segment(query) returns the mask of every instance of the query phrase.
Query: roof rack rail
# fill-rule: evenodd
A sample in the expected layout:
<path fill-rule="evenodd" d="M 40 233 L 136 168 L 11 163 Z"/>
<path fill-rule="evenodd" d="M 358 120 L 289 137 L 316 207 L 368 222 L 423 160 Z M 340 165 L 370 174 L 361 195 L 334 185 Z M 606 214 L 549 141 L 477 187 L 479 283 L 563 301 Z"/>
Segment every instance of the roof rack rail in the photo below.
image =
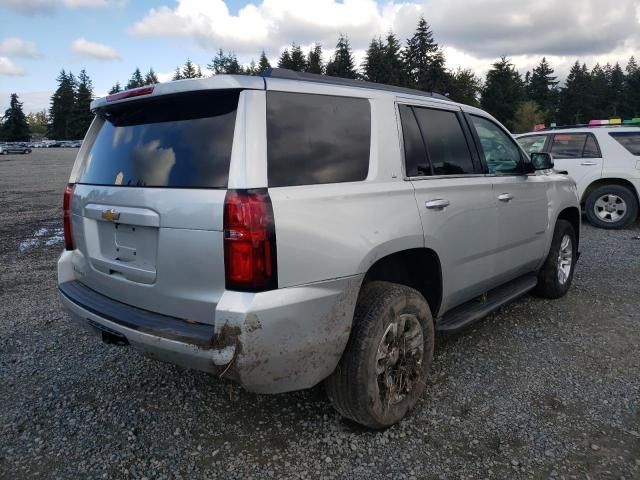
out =
<path fill-rule="evenodd" d="M 587 124 L 577 124 L 573 125 L 565 125 L 551 126 L 543 128 L 537 131 L 561 130 L 562 129 L 582 128 L 589 127 L 589 125 Z"/>
<path fill-rule="evenodd" d="M 404 87 L 400 87 L 361 80 L 343 78 L 304 72 L 300 72 L 282 68 L 271 68 L 266 70 L 261 76 L 265 78 L 274 78 L 295 80 L 335 85 L 364 88 L 407 94 L 412 95 L 424 96 L 442 100 L 453 101 L 445 95 L 433 92 L 428 92 Z"/>

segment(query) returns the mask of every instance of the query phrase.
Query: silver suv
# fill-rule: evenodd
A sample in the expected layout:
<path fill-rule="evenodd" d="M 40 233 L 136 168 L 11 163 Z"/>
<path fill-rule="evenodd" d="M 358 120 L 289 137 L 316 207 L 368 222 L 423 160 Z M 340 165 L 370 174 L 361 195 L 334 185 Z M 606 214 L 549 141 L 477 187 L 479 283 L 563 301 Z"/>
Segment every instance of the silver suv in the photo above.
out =
<path fill-rule="evenodd" d="M 266 77 L 226 76 L 172 82 L 123 92 L 92 102 L 96 116 L 77 157 L 64 198 L 65 250 L 57 263 L 61 301 L 75 320 L 110 343 L 129 344 L 150 357 L 229 377 L 253 392 L 276 393 L 308 388 L 324 381 L 330 399 L 341 414 L 373 429 L 396 423 L 413 407 L 424 390 L 433 356 L 435 331 L 455 332 L 529 290 L 551 299 L 565 295 L 571 284 L 579 247 L 580 209 L 574 181 L 554 171 L 549 153 L 527 156 L 504 127 L 483 111 L 423 92 L 273 69 Z"/>

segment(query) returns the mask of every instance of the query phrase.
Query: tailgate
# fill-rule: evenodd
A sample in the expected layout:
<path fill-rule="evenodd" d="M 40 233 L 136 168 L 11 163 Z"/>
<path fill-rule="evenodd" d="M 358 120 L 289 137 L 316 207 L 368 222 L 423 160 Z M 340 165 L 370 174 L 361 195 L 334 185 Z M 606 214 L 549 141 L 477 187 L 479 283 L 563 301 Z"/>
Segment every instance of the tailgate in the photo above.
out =
<path fill-rule="evenodd" d="M 239 95 L 237 90 L 210 90 L 168 95 L 105 106 L 98 111 L 74 166 L 71 182 L 75 184 L 71 205 L 73 234 L 76 246 L 74 266 L 80 282 L 106 297 L 146 310 L 197 322 L 213 323 L 216 305 L 225 288 L 222 216 L 228 179 Z"/>

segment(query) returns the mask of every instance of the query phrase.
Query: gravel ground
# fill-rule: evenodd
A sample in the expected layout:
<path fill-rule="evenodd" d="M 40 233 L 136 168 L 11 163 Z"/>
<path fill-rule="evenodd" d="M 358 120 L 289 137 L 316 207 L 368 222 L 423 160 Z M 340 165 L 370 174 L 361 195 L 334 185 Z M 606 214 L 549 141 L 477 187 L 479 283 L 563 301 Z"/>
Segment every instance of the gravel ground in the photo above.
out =
<path fill-rule="evenodd" d="M 76 150 L 35 150 L 31 155 L 0 157 L 0 430 L 0 477 L 5 478 L 296 478 L 533 478 L 624 479 L 640 478 L 640 309 L 640 224 L 624 231 L 606 231 L 584 226 L 582 253 L 570 295 L 554 302 L 526 296 L 459 335 L 438 338 L 430 390 L 409 418 L 384 432 L 370 432 L 340 418 L 331 407 L 321 388 L 274 396 L 257 396 L 206 374 L 148 360 L 128 348 L 109 346 L 73 327 L 57 300 L 55 262 L 62 246 L 60 235 L 61 196 Z"/>

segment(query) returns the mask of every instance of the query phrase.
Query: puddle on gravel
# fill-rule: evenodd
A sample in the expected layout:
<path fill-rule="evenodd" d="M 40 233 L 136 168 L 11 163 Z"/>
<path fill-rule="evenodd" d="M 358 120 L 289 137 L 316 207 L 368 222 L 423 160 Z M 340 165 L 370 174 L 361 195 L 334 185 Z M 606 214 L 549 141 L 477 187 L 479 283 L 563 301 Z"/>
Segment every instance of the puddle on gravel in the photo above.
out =
<path fill-rule="evenodd" d="M 23 253 L 34 248 L 45 246 L 48 247 L 54 246 L 64 241 L 63 229 L 60 227 L 41 227 L 30 236 L 22 240 L 19 245 L 19 251 Z"/>

